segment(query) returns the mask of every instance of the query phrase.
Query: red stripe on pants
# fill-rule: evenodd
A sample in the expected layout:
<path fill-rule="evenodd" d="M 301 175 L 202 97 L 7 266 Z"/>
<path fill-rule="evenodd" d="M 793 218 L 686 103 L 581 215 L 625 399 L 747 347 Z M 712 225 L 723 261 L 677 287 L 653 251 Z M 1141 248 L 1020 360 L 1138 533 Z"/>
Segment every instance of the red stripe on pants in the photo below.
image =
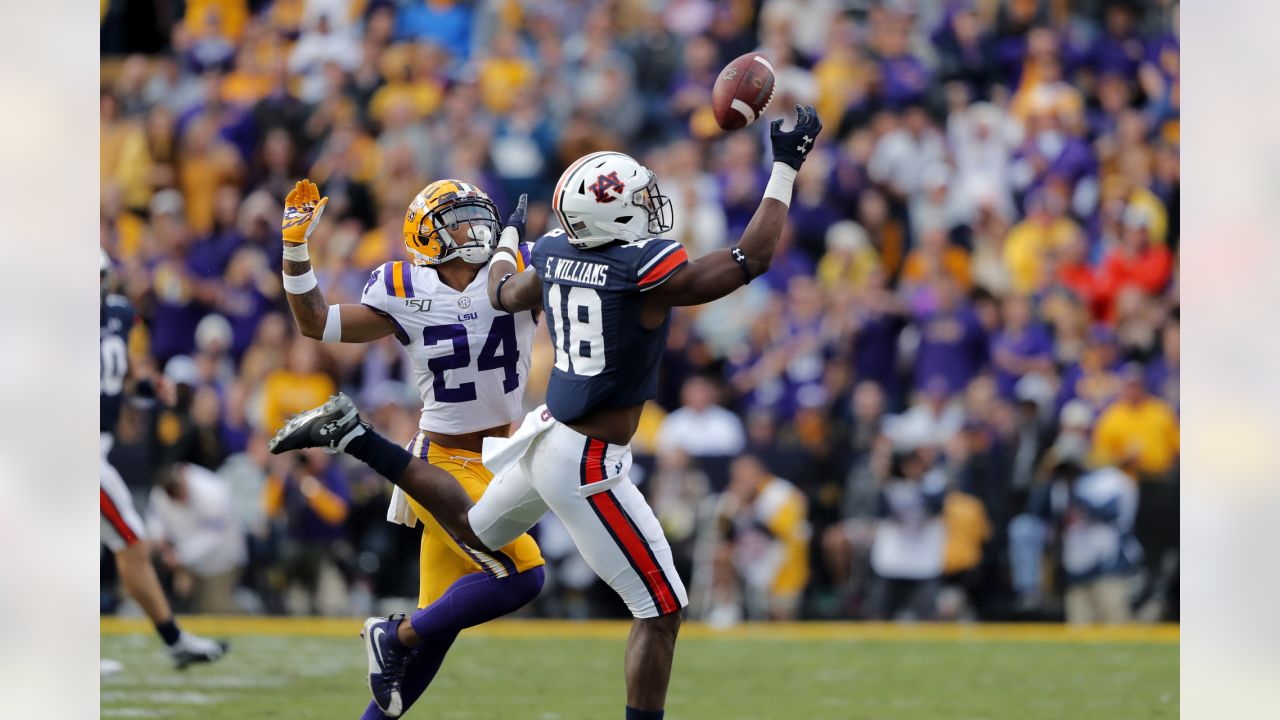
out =
<path fill-rule="evenodd" d="M 122 516 L 109 496 L 104 489 L 100 487 L 100 497 L 101 511 L 122 538 L 127 545 L 134 545 L 138 540 L 136 535 L 124 520 Z"/>
<path fill-rule="evenodd" d="M 592 495 L 588 499 L 621 544 L 621 548 L 635 567 L 656 600 L 660 614 L 669 614 L 677 611 L 679 606 L 662 571 L 650 553 L 645 539 L 638 534 L 610 490 Z M 586 485 L 603 480 L 602 464 L 606 443 L 589 438 L 586 456 Z"/>

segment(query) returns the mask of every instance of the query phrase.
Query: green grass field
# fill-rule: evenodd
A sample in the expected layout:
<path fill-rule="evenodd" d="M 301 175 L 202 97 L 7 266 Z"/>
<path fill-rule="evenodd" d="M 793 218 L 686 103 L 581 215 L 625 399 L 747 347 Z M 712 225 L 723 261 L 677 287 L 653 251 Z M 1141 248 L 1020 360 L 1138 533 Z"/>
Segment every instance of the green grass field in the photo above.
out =
<path fill-rule="evenodd" d="M 1135 720 L 1178 717 L 1178 649 L 1176 628 L 1124 628 L 1114 632 L 1009 626 L 982 628 L 943 626 L 802 625 L 743 628 L 723 633 L 688 624 L 679 644 L 666 715 L 673 720 L 1028 719 L 1071 718 Z M 156 639 L 137 624 L 104 619 L 101 654 L 125 662 L 125 673 L 102 681 L 101 717 L 154 717 L 211 720 L 255 718 L 358 718 L 368 698 L 363 676 L 365 657 L 356 638 L 359 621 L 201 621 L 187 623 L 194 629 L 230 635 L 233 652 L 220 664 L 174 672 Z M 570 624 L 513 621 L 476 629 L 460 638 L 427 695 L 405 717 L 459 720 L 620 720 L 624 697 L 621 668 L 625 623 Z"/>

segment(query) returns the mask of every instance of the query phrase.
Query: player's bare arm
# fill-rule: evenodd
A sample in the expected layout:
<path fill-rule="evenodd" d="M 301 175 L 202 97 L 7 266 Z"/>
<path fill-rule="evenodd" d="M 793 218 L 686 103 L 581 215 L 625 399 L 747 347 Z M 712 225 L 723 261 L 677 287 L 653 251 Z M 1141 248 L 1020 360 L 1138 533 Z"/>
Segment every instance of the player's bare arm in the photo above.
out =
<path fill-rule="evenodd" d="M 772 174 L 761 203 L 748 225 L 736 247 L 713 252 L 688 264 L 661 285 L 646 294 L 645 324 L 655 326 L 660 323 L 667 308 L 675 306 L 697 305 L 723 297 L 767 271 L 786 222 L 793 181 L 823 127 L 813 107 L 797 106 L 797 118 L 794 129 L 782 131 L 782 118 L 771 123 L 770 136 L 774 161 Z"/>
<path fill-rule="evenodd" d="M 287 301 L 302 334 L 311 339 L 357 343 L 368 342 L 393 334 L 396 328 L 391 321 L 367 306 L 356 304 L 329 305 L 315 279 L 308 249 L 309 237 L 317 225 L 328 201 L 328 197 L 320 197 L 317 185 L 305 179 L 296 184 L 287 197 L 282 224 L 282 240 L 284 244 L 283 272 Z"/>
<path fill-rule="evenodd" d="M 488 268 L 488 292 L 491 305 L 496 309 L 511 313 L 540 308 L 542 303 L 542 290 L 540 278 L 531 268 L 517 273 L 519 244 L 524 239 L 527 216 L 527 195 L 521 195 L 516 208 L 510 217 L 500 236 L 500 241 Z"/>

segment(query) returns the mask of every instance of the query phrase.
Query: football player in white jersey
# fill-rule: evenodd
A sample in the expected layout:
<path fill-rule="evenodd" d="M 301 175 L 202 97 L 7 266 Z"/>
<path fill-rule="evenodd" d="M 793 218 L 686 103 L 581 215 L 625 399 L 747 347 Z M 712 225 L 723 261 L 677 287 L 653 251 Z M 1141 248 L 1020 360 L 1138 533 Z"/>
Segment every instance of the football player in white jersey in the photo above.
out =
<path fill-rule="evenodd" d="M 494 203 L 479 187 L 448 178 L 428 185 L 411 201 L 403 225 L 409 259 L 387 262 L 372 271 L 358 304 L 328 305 L 317 283 L 309 259 L 308 241 L 327 203 L 313 182 L 301 180 L 287 197 L 282 228 L 284 247 L 283 279 L 289 305 L 303 335 L 326 342 L 370 342 L 393 334 L 405 346 L 423 402 L 419 431 L 409 442 L 408 451 L 453 475 L 473 499 L 479 499 L 492 478 L 479 458 L 484 437 L 507 437 L 512 421 L 523 416 L 523 393 L 528 374 L 536 315 L 532 312 L 509 313 L 494 309 L 488 301 L 488 273 L 483 271 L 494 250 L 501 227 Z M 363 718 L 399 717 L 426 689 L 459 631 L 511 612 L 534 599 L 542 587 L 544 561 L 534 540 L 526 533 L 496 552 L 457 542 L 432 515 L 397 489 L 387 519 L 410 525 L 423 522 L 419 609 L 412 617 L 370 618 L 363 629 L 370 665 L 369 683 L 374 697 Z M 527 204 L 523 196 L 508 224 L 522 234 Z"/>

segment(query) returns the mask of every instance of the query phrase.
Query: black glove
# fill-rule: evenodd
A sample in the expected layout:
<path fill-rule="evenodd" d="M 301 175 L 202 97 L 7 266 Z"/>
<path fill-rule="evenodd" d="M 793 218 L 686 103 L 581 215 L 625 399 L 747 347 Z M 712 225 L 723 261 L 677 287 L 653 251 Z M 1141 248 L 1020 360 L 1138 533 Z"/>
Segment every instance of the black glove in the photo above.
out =
<path fill-rule="evenodd" d="M 784 163 L 798 171 L 812 149 L 822 126 L 813 106 L 797 106 L 797 119 L 793 130 L 785 131 L 781 129 L 783 119 L 773 120 L 770 126 L 770 137 L 774 161 Z"/>
<path fill-rule="evenodd" d="M 515 209 L 508 219 L 504 227 L 513 227 L 517 230 L 519 242 L 523 242 L 526 234 L 527 208 L 528 201 L 527 194 L 522 194 L 519 198 Z"/>

